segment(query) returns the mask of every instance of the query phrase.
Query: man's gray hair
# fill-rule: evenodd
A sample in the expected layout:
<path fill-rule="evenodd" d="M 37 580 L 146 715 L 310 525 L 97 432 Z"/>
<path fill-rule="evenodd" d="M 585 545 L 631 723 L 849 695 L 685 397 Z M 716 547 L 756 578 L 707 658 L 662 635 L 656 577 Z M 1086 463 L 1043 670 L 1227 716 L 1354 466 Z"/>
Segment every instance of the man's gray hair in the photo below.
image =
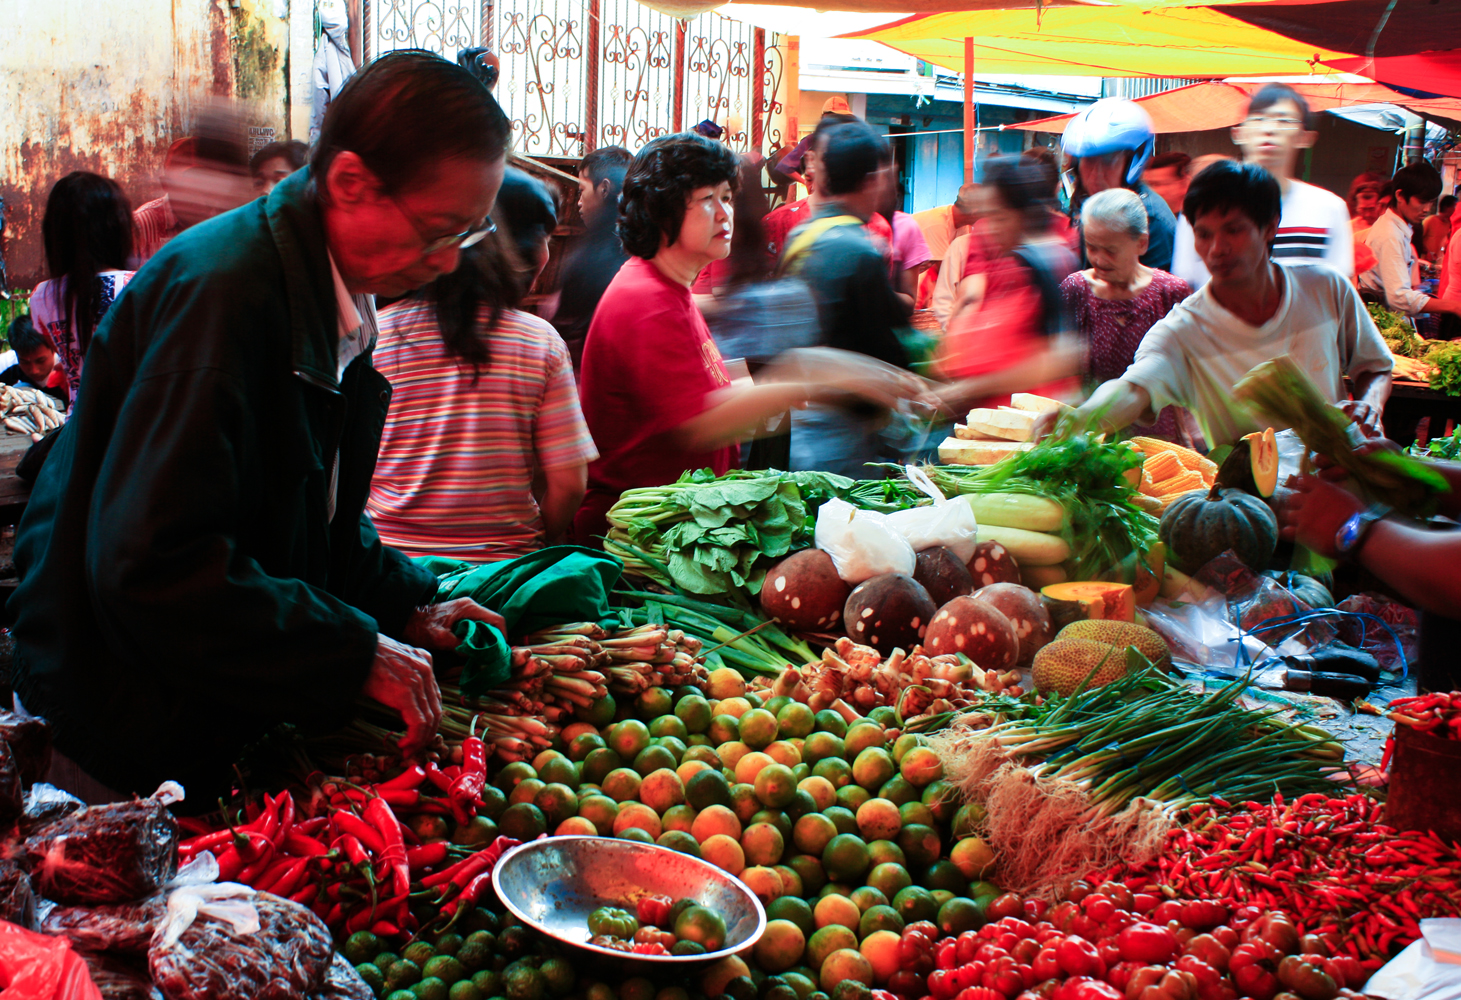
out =
<path fill-rule="evenodd" d="M 1148 216 L 1141 198 L 1134 192 L 1125 188 L 1112 188 L 1097 193 L 1086 200 L 1081 209 L 1082 224 L 1088 226 L 1093 220 L 1134 237 L 1148 235 Z"/>

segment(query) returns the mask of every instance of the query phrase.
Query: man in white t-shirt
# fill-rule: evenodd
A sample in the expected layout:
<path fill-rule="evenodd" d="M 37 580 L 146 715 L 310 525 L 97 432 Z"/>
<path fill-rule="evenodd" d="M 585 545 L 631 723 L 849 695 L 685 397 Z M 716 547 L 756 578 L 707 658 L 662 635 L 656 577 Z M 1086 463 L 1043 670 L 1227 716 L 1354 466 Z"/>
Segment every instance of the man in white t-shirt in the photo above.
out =
<path fill-rule="evenodd" d="M 1213 277 L 1202 289 L 1177 305 L 1145 335 L 1132 363 L 1119 379 L 1106 382 L 1076 411 L 1077 419 L 1096 420 L 1110 432 L 1138 421 L 1149 422 L 1168 404 L 1188 408 L 1198 419 L 1209 447 L 1233 443 L 1244 434 L 1265 427 L 1233 399 L 1232 388 L 1254 365 L 1287 354 L 1312 378 L 1321 394 L 1353 417 L 1368 434 L 1380 433 L 1380 419 L 1390 392 L 1392 357 L 1351 283 L 1332 268 L 1280 266 L 1268 254 L 1280 221 L 1279 183 L 1258 165 L 1225 162 L 1213 165 L 1193 180 L 1184 205 L 1198 251 Z M 1354 399 L 1347 399 L 1343 380 L 1346 375 L 1353 381 Z"/>
<path fill-rule="evenodd" d="M 1244 121 L 1232 129 L 1233 142 L 1242 149 L 1244 162 L 1260 165 L 1278 180 L 1282 193 L 1281 214 L 1271 256 L 1278 262 L 1293 266 L 1328 265 L 1347 277 L 1354 276 L 1353 236 L 1347 203 L 1336 194 L 1293 178 L 1297 157 L 1318 139 L 1306 100 L 1288 85 L 1273 83 L 1264 86 L 1253 97 Z M 1172 271 L 1198 289 L 1210 276 L 1195 248 L 1191 227 L 1179 227 Z"/>
<path fill-rule="evenodd" d="M 1410 316 L 1426 313 L 1446 313 L 1461 316 L 1461 301 L 1453 297 L 1460 291 L 1448 288 L 1448 298 L 1435 297 L 1418 289 L 1419 273 L 1412 238 L 1413 230 L 1434 204 L 1442 189 L 1442 180 L 1435 168 L 1423 159 L 1396 171 L 1390 185 L 1394 202 L 1376 220 L 1365 235 L 1364 240 L 1375 256 L 1377 262 L 1360 276 L 1360 286 L 1366 293 L 1392 310 Z"/>

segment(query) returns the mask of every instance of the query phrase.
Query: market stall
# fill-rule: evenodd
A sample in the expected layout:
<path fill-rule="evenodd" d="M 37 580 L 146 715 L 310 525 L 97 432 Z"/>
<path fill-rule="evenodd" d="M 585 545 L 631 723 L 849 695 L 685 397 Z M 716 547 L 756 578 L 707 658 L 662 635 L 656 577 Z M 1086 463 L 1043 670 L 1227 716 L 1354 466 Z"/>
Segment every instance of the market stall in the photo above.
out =
<path fill-rule="evenodd" d="M 1461 696 L 1391 697 L 1413 689 L 1414 612 L 1380 593 L 1335 597 L 1327 570 L 1277 554 L 1278 447 L 1272 432 L 1251 435 L 1217 461 L 1151 438 L 1120 442 L 1074 433 L 1030 445 L 1031 416 L 1060 404 L 1023 394 L 1002 410 L 973 410 L 945 446 L 1009 447 L 1002 462 L 900 468 L 860 482 L 820 473 L 697 473 L 665 487 L 627 491 L 611 512 L 606 554 L 565 547 L 486 566 L 433 561 L 442 599 L 470 595 L 504 614 L 508 634 L 463 622 L 456 662 L 439 664 L 447 713 L 426 755 L 403 760 L 396 717 L 366 702 L 350 728 L 316 739 L 276 731 L 238 762 L 233 800 L 195 809 L 173 785 L 144 800 L 92 807 L 39 781 L 51 751 L 44 721 L 0 714 L 0 807 L 15 824 L 0 872 L 0 967 L 43 969 L 63 997 L 380 997 L 388 1000 L 690 997 L 1017 1000 L 1326 1000 L 1353 995 L 1434 918 L 1461 913 L 1455 817 L 1423 804 L 1445 779 L 1415 754 L 1451 754 L 1461 723 Z M 1303 375 L 1281 363 L 1256 371 L 1239 393 L 1321 449 L 1341 430 L 1309 399 Z M 1350 470 L 1377 499 L 1422 513 L 1434 488 L 1421 462 L 1353 456 Z M 1363 719 L 1403 733 L 1387 745 L 1343 738 Z M 1405 787 L 1380 788 L 1389 759 Z"/>

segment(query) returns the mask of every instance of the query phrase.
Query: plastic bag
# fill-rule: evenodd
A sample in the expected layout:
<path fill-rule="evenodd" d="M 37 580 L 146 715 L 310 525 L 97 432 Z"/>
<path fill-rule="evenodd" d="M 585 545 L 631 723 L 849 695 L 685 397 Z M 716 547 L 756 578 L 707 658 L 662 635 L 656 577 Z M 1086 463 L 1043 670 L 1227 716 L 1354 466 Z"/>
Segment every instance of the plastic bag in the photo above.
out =
<path fill-rule="evenodd" d="M 204 851 L 183 867 L 161 892 L 140 901 L 94 907 L 57 905 L 49 901 L 41 908 L 38 928 L 43 932 L 67 937 L 75 948 L 84 952 L 108 952 L 145 958 L 152 938 L 167 916 L 169 892 L 178 888 L 203 885 L 215 882 L 219 874 L 218 862 L 210 851 Z"/>
<path fill-rule="evenodd" d="M 37 929 L 36 913 L 37 902 L 26 872 L 17 864 L 9 860 L 0 860 L 0 919 L 33 930 Z"/>
<path fill-rule="evenodd" d="M 905 538 L 916 553 L 933 546 L 946 546 L 965 564 L 973 557 L 977 541 L 977 525 L 973 509 L 967 501 L 959 496 L 949 501 L 919 468 L 910 465 L 906 467 L 906 476 L 912 484 L 934 499 L 933 505 L 905 509 L 885 515 L 885 522 L 891 529 Z"/>
<path fill-rule="evenodd" d="M 85 807 L 84 801 L 72 794 L 52 785 L 42 782 L 32 784 L 26 793 L 20 822 L 22 835 L 27 836 L 37 828 L 60 819 Z"/>
<path fill-rule="evenodd" d="M 168 1000 L 219 1000 L 226 997 L 248 997 L 252 1000 L 295 1000 L 320 993 L 333 956 L 329 929 L 312 911 L 296 903 L 268 893 L 257 893 L 231 882 L 212 886 L 188 887 L 174 891 L 169 898 L 169 918 L 158 930 L 149 951 L 149 966 L 153 979 Z M 257 914 L 257 930 L 240 930 L 232 921 L 211 916 L 215 904 L 247 904 Z M 216 891 L 232 886 L 245 890 L 243 895 L 220 898 Z M 190 908 L 197 919 L 182 922 Z"/>
<path fill-rule="evenodd" d="M 818 512 L 815 533 L 815 546 L 829 554 L 840 577 L 848 584 L 855 585 L 880 574 L 894 572 L 912 575 L 916 564 L 916 554 L 906 538 L 888 526 L 885 515 L 876 512 L 861 510 L 843 500 L 835 498 L 824 503 Z"/>
<path fill-rule="evenodd" d="M 22 816 L 25 798 L 18 764 L 10 747 L 0 739 L 0 826 L 7 826 Z"/>
<path fill-rule="evenodd" d="M 34 830 L 24 843 L 25 860 L 37 892 L 49 899 L 66 904 L 122 904 L 154 894 L 177 872 L 177 826 L 164 801 L 171 798 L 160 791 L 151 798 L 84 808 Z"/>
<path fill-rule="evenodd" d="M 87 965 L 92 981 L 104 1000 L 165 1000 L 160 990 L 153 984 L 147 971 L 109 955 L 94 953 L 83 953 L 82 957 Z"/>
<path fill-rule="evenodd" d="M 67 937 L 74 947 L 83 952 L 107 952 L 145 956 L 153 935 L 162 922 L 167 911 L 166 896 L 159 894 L 138 902 L 90 907 L 57 905 L 49 908 L 41 919 L 39 929 L 44 933 Z"/>
<path fill-rule="evenodd" d="M 33 932 L 9 923 L 0 922 L 0 981 L 8 984 L 2 993 L 6 1000 L 101 1000 L 101 995 L 91 979 L 85 962 L 66 940 Z"/>
<path fill-rule="evenodd" d="M 1421 938 L 1413 942 L 1372 976 L 1364 987 L 1364 995 L 1383 997 L 1389 1000 L 1461 1000 L 1461 964 L 1457 964 L 1457 953 L 1449 949 L 1461 947 L 1461 920 L 1454 918 L 1433 918 L 1420 921 Z"/>
<path fill-rule="evenodd" d="M 49 726 L 44 718 L 0 710 L 0 738 L 7 743 L 15 757 L 23 783 L 29 785 L 43 780 L 49 770 L 52 757 L 52 739 Z"/>
<path fill-rule="evenodd" d="M 375 1000 L 375 994 L 371 988 L 343 955 L 336 951 L 327 972 L 324 985 L 319 991 L 312 995 L 311 1000 Z"/>
<path fill-rule="evenodd" d="M 1373 655 L 1384 670 L 1397 671 L 1401 669 L 1400 650 L 1404 652 L 1406 665 L 1415 664 L 1420 658 L 1420 616 L 1414 609 L 1380 594 L 1365 592 L 1348 597 L 1337 605 L 1339 610 L 1372 615 L 1389 625 L 1389 632 L 1377 622 L 1351 618 L 1342 618 L 1336 623 L 1341 640 Z M 1400 649 L 1395 646 L 1398 638 Z"/>

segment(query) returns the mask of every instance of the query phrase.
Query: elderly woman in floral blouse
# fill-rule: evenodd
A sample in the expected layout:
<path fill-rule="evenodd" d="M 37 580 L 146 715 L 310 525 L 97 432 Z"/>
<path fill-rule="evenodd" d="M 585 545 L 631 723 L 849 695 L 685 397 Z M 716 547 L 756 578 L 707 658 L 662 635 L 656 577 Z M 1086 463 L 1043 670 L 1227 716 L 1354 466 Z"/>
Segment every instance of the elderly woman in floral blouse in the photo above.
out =
<path fill-rule="evenodd" d="M 1062 298 L 1087 346 L 1087 358 L 1084 376 L 1089 386 L 1120 377 L 1132 362 L 1137 349 L 1148 330 L 1193 291 L 1187 282 L 1169 273 L 1143 265 L 1139 259 L 1148 247 L 1148 225 L 1145 209 L 1139 197 L 1127 189 L 1115 188 L 1091 196 L 1082 207 L 1082 229 L 1090 268 L 1071 274 L 1061 285 Z M 1170 406 L 1163 409 L 1152 427 L 1132 426 L 1130 431 L 1192 446 L 1197 426 L 1183 409 Z"/>

